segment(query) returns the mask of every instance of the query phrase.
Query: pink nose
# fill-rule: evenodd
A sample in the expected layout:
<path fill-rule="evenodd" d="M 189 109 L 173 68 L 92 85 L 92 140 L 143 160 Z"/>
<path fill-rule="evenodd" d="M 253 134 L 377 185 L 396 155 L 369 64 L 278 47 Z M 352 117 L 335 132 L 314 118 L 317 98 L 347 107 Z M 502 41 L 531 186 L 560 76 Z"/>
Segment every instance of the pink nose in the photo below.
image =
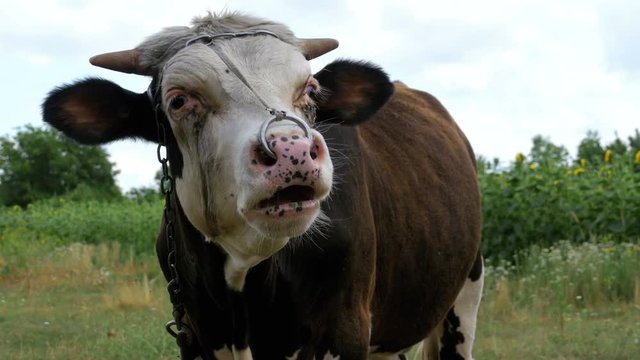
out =
<path fill-rule="evenodd" d="M 292 135 L 288 134 L 271 134 L 268 143 L 271 150 L 276 156 L 275 160 L 263 152 L 258 144 L 254 146 L 252 163 L 254 167 L 273 183 L 277 183 L 285 186 L 289 184 L 312 184 L 316 179 L 320 177 L 320 167 L 319 163 L 325 155 L 323 150 L 324 146 L 323 141 L 321 137 L 315 137 L 313 140 L 297 134 Z"/>

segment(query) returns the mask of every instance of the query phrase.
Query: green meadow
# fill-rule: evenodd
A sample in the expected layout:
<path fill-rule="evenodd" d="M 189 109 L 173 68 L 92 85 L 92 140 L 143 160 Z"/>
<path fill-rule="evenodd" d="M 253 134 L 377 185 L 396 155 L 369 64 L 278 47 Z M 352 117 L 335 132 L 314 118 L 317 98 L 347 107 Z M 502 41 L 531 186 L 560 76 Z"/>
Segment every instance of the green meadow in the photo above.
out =
<path fill-rule="evenodd" d="M 165 288 L 165 281 L 153 256 L 124 251 L 118 243 L 94 245 L 76 243 L 48 251 L 31 250 L 31 261 L 14 263 L 13 258 L 3 259 L 3 272 L 0 284 L 0 325 L 4 334 L 0 339 L 0 351 L 5 359 L 175 359 L 178 351 L 172 338 L 164 332 L 164 324 L 170 319 L 170 306 Z M 480 312 L 475 353 L 476 359 L 638 359 L 640 351 L 640 245 L 629 243 L 614 244 L 595 241 L 579 245 L 563 243 L 551 249 L 533 249 L 526 263 L 516 266 L 504 264 L 488 264 L 484 296 Z"/>

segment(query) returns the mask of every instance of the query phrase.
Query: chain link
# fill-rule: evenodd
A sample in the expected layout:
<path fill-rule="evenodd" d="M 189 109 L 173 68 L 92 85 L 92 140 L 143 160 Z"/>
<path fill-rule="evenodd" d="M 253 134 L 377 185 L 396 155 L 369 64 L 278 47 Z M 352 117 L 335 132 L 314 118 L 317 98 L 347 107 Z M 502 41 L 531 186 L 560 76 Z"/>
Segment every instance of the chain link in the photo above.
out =
<path fill-rule="evenodd" d="M 183 300 L 182 288 L 176 264 L 175 219 L 174 210 L 172 204 L 171 197 L 175 187 L 175 182 L 169 171 L 169 162 L 167 154 L 167 140 L 165 124 L 159 120 L 159 105 L 155 106 L 156 123 L 158 134 L 157 159 L 161 165 L 162 175 L 160 181 L 160 190 L 165 199 L 164 209 L 165 227 L 165 240 L 167 244 L 168 254 L 166 261 L 169 268 L 170 275 L 170 279 L 167 286 L 169 297 L 173 307 L 173 320 L 169 321 L 165 326 L 166 331 L 175 338 L 181 352 L 181 358 L 185 360 L 188 349 L 192 344 L 193 332 L 182 320 L 185 314 L 185 310 Z"/>

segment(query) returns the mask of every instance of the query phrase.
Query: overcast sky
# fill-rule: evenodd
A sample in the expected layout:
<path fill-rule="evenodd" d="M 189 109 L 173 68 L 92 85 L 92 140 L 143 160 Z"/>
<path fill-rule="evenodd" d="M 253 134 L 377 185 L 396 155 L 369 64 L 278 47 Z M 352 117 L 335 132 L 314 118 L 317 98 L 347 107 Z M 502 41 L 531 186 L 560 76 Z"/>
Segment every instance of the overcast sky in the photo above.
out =
<path fill-rule="evenodd" d="M 507 163 L 519 152 L 528 152 L 533 135 L 549 136 L 554 143 L 565 145 L 572 152 L 589 129 L 597 130 L 605 141 L 611 141 L 617 134 L 624 139 L 640 126 L 640 0 L 560 0 L 408 1 L 342 0 L 305 1 L 225 0 L 8 0 L 10 4 L 4 3 L 0 15 L 0 103 L 3 113 L 0 123 L 0 135 L 10 134 L 25 124 L 41 125 L 40 105 L 49 90 L 58 85 L 88 76 L 99 76 L 112 80 L 133 91 L 141 92 L 148 86 L 149 78 L 116 73 L 93 67 L 87 62 L 90 55 L 131 48 L 165 26 L 188 25 L 194 16 L 224 9 L 241 11 L 287 24 L 300 37 L 333 37 L 340 41 L 339 49 L 311 62 L 315 72 L 337 57 L 364 59 L 378 63 L 395 79 L 431 93 L 442 101 L 468 136 L 477 153 L 488 158 L 498 157 Z M 153 184 L 153 176 L 157 168 L 154 146 L 125 141 L 107 146 L 112 158 L 120 172 L 118 183 L 124 189 Z"/>

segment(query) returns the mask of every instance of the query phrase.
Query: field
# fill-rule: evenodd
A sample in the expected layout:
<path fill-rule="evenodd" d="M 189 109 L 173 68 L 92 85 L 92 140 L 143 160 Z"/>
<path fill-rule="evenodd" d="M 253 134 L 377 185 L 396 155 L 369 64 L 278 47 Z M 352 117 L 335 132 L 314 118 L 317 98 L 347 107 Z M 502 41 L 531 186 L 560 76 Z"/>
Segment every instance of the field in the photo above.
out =
<path fill-rule="evenodd" d="M 0 325 L 4 330 L 4 335 L 0 341 L 0 351 L 5 359 L 142 359 L 174 358 L 174 345 L 164 331 L 163 324 L 171 314 L 163 281 L 154 258 L 121 260 L 118 246 L 99 246 L 75 244 L 40 256 L 23 268 L 3 277 L 0 287 Z"/>
<path fill-rule="evenodd" d="M 552 156 L 523 158 L 520 154 L 506 170 L 481 160 L 479 168 L 484 213 L 483 252 L 487 256 L 485 289 L 479 317 L 475 355 L 479 359 L 640 359 L 640 150 L 615 157 L 609 152 L 601 159 L 570 163 L 561 157 L 554 162 Z M 171 315 L 165 284 L 153 251 L 163 203 L 152 194 L 144 199 L 121 198 L 110 202 L 92 200 L 75 201 L 62 197 L 34 203 L 26 207 L 0 207 L 0 215 L 0 353 L 3 359 L 176 359 L 177 346 L 163 328 Z"/>
<path fill-rule="evenodd" d="M 14 266 L 13 270 L 2 275 L 0 283 L 0 326 L 4 331 L 0 343 L 0 353 L 7 359 L 175 359 L 178 350 L 171 337 L 165 333 L 163 326 L 170 316 L 170 309 L 164 281 L 152 256 L 136 256 L 120 249 L 119 243 L 94 245 L 73 244 L 47 252 L 31 251 L 34 260 L 20 266 L 5 262 L 4 268 Z M 640 247 L 636 244 L 590 243 L 578 246 L 566 244 L 551 250 L 537 250 L 519 270 L 506 265 L 488 265 L 485 292 L 480 314 L 475 355 L 478 359 L 637 359 L 640 355 Z"/>

